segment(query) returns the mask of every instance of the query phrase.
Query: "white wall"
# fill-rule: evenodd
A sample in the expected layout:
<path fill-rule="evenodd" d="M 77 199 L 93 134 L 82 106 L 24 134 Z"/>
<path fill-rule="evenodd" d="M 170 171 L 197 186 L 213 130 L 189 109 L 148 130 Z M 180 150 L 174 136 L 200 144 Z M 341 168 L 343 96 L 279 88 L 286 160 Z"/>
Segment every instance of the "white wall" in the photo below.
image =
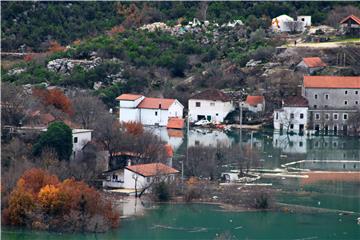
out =
<path fill-rule="evenodd" d="M 91 141 L 92 136 L 92 132 L 89 130 L 90 131 L 79 132 L 78 133 L 76 129 L 74 129 L 72 134 L 73 144 L 73 150 L 74 152 L 79 151 L 83 148 L 83 146 L 87 144 L 90 140 Z M 75 141 L 75 138 L 77 138 L 77 143 L 73 142 Z"/>
<path fill-rule="evenodd" d="M 217 130 L 213 130 L 210 132 L 206 132 L 206 134 L 203 133 L 194 129 L 196 130 L 191 130 L 190 129 L 188 138 L 189 144 L 188 146 L 191 147 L 198 146 L 215 147 L 219 144 L 228 147 L 232 145 L 233 139 L 232 139 L 222 131 Z"/>
<path fill-rule="evenodd" d="M 299 16 L 297 17 L 297 21 L 299 21 L 304 22 L 304 26 L 306 27 L 311 26 L 311 16 Z"/>
<path fill-rule="evenodd" d="M 169 110 L 169 117 L 174 117 L 183 118 L 183 108 L 184 108 L 182 104 L 179 101 L 175 100 L 173 104 L 170 106 L 168 110 Z"/>
<path fill-rule="evenodd" d="M 143 96 L 137 99 L 132 101 L 133 100 L 120 100 L 119 103 L 120 108 L 136 108 L 139 104 L 145 97 Z"/>
<path fill-rule="evenodd" d="M 225 102 L 219 101 L 205 100 L 189 99 L 189 117 L 191 122 L 195 122 L 198 121 L 198 115 L 204 115 L 207 120 L 207 116 L 211 116 L 211 121 L 219 122 L 223 122 L 228 113 L 235 109 L 232 103 L 233 102 Z M 196 102 L 200 102 L 200 107 L 196 107 Z"/>
<path fill-rule="evenodd" d="M 278 132 L 274 132 L 273 135 L 273 147 L 275 148 L 279 148 L 281 149 L 283 153 L 303 154 L 307 153 L 307 139 L 306 135 L 301 136 L 296 134 L 293 135 L 283 134 L 282 135 Z"/>
<path fill-rule="evenodd" d="M 168 110 L 156 109 L 140 109 L 140 115 L 141 123 L 144 125 L 153 125 L 166 126 L 168 121 L 169 113 L 169 111 Z"/>
<path fill-rule="evenodd" d="M 290 130 L 288 131 L 298 132 L 299 130 L 299 126 L 300 124 L 304 124 L 304 130 L 307 130 L 308 108 L 306 107 L 283 107 L 282 110 L 275 110 L 274 113 L 274 129 L 279 130 L 280 130 L 281 124 L 283 124 L 283 130 L 285 131 Z M 292 123 L 294 125 L 293 129 L 289 128 Z M 301 112 L 304 115 L 302 119 L 300 117 Z M 291 118 L 291 114 L 294 114 L 294 118 Z"/>
<path fill-rule="evenodd" d="M 119 118 L 120 122 L 130 122 L 128 121 L 140 122 L 140 110 L 136 108 L 135 109 L 129 108 L 120 108 L 119 113 Z"/>
<path fill-rule="evenodd" d="M 137 185 L 137 189 L 141 189 L 141 188 L 146 186 L 147 183 L 146 178 L 129 170 L 125 168 L 124 171 L 124 188 L 136 189 L 135 188 L 135 182 Z M 137 177 L 137 184 L 135 180 L 136 178 L 134 177 Z"/>
<path fill-rule="evenodd" d="M 250 111 L 255 113 L 264 111 L 264 104 L 261 103 L 256 105 L 257 106 L 254 106 L 250 105 L 245 102 L 244 101 L 243 106 L 246 108 Z"/>

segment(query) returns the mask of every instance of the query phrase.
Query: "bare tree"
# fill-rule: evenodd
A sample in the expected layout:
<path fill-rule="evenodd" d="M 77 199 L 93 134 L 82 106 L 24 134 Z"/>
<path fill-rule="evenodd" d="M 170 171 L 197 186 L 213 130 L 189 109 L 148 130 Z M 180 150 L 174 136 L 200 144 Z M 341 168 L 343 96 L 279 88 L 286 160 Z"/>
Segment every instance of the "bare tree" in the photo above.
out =
<path fill-rule="evenodd" d="M 303 22 L 299 21 L 288 21 L 286 22 L 285 23 L 286 27 L 290 30 L 291 33 L 301 32 L 303 27 Z"/>
<path fill-rule="evenodd" d="M 197 13 L 197 17 L 200 19 L 198 20 L 205 21 L 207 18 L 208 2 L 204 1 L 201 1 L 199 4 L 199 8 Z"/>
<path fill-rule="evenodd" d="M 360 9 L 357 7 L 350 5 L 346 5 L 348 6 L 337 6 L 332 10 L 329 13 L 327 18 L 326 23 L 331 26 L 334 27 L 338 26 L 341 20 L 346 17 L 350 15 L 360 16 Z"/>
<path fill-rule="evenodd" d="M 88 93 L 81 93 L 72 99 L 73 110 L 74 110 L 73 120 L 78 123 L 84 128 L 93 128 L 102 117 L 102 115 L 107 114 L 106 108 L 105 106 L 99 98 Z"/>

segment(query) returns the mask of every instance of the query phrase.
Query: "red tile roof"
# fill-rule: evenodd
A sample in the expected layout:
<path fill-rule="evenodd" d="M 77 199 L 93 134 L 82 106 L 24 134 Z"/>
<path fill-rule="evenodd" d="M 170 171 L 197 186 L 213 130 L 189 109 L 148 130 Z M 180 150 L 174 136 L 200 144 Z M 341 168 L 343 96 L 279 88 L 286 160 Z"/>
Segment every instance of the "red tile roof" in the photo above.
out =
<path fill-rule="evenodd" d="M 321 58 L 317 57 L 310 57 L 306 58 L 303 58 L 303 60 L 305 64 L 306 65 L 310 68 L 321 67 L 325 67 L 326 65 L 322 60 Z"/>
<path fill-rule="evenodd" d="M 264 99 L 264 97 L 262 96 L 252 96 L 248 95 L 246 99 L 246 103 L 252 106 L 257 106 L 259 104 L 263 103 Z"/>
<path fill-rule="evenodd" d="M 143 164 L 128 166 L 125 168 L 133 172 L 141 175 L 145 177 L 147 177 L 159 175 L 174 174 L 179 173 L 179 171 L 164 164 L 160 163 L 152 163 L 148 164 Z"/>
<path fill-rule="evenodd" d="M 360 88 L 360 77 L 356 76 L 350 76 L 352 77 L 344 76 L 304 76 L 304 81 L 303 83 L 305 88 Z"/>
<path fill-rule="evenodd" d="M 191 97 L 189 98 L 192 99 L 207 100 L 220 101 L 227 102 L 231 100 L 226 94 L 219 90 L 215 89 L 209 89 L 194 95 Z"/>
<path fill-rule="evenodd" d="M 169 129 L 167 130 L 168 132 L 169 137 L 174 137 L 183 138 L 184 136 L 184 134 L 182 130 L 173 129 Z"/>
<path fill-rule="evenodd" d="M 146 98 L 148 97 L 144 98 L 138 106 L 138 108 L 155 109 L 162 109 L 166 110 L 174 103 L 175 99 L 154 98 Z"/>
<path fill-rule="evenodd" d="M 168 157 L 172 158 L 174 156 L 174 152 L 172 147 L 170 146 L 172 145 L 166 144 L 165 147 L 166 153 Z"/>
<path fill-rule="evenodd" d="M 308 100 L 305 98 L 301 96 L 292 96 L 285 99 L 284 98 L 283 105 L 285 107 L 307 107 L 308 105 Z"/>
<path fill-rule="evenodd" d="M 115 99 L 118 100 L 124 100 L 133 101 L 140 98 L 141 96 L 142 98 L 142 95 L 132 94 L 123 94 L 119 96 Z"/>
<path fill-rule="evenodd" d="M 174 129 L 183 129 L 185 125 L 185 123 L 184 119 L 172 117 L 168 119 L 168 121 L 167 128 Z"/>
<path fill-rule="evenodd" d="M 356 23 L 360 25 L 360 18 L 356 17 L 358 16 L 352 15 L 350 15 L 348 16 L 342 20 L 341 19 L 340 24 L 342 24 L 346 22 L 350 19 L 351 19 L 356 22 Z"/>

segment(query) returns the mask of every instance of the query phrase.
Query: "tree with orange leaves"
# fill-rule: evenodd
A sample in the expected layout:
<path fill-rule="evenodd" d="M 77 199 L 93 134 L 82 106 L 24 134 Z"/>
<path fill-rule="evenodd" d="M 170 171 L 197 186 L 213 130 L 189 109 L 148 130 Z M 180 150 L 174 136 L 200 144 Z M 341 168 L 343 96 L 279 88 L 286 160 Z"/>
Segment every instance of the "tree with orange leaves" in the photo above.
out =
<path fill-rule="evenodd" d="M 67 114 L 72 114 L 73 112 L 71 103 L 70 99 L 66 96 L 64 94 L 61 90 L 56 88 L 54 89 L 49 90 L 45 89 L 44 89 L 37 88 L 33 89 L 33 95 L 34 95 L 41 99 L 42 102 L 47 106 L 51 105 Z"/>
<path fill-rule="evenodd" d="M 130 121 L 128 122 L 123 123 L 123 125 L 125 128 L 126 132 L 130 133 L 131 135 L 138 136 L 143 134 L 144 133 L 144 129 L 143 125 L 140 122 Z"/>
<path fill-rule="evenodd" d="M 67 179 L 62 182 L 54 175 L 49 174 L 48 172 L 40 169 L 30 169 L 24 173 L 22 177 L 18 180 L 17 185 L 11 193 L 8 206 L 3 212 L 3 217 L 4 223 L 17 226 L 29 226 L 34 227 L 41 226 L 45 229 L 61 231 L 82 231 L 101 232 L 118 226 L 119 220 L 119 215 L 112 206 L 111 202 L 107 202 L 100 193 L 83 182 Z"/>
<path fill-rule="evenodd" d="M 50 41 L 50 46 L 48 50 L 49 52 L 54 53 L 58 52 L 62 52 L 66 51 L 66 47 L 62 46 L 56 41 L 54 40 L 55 41 Z"/>

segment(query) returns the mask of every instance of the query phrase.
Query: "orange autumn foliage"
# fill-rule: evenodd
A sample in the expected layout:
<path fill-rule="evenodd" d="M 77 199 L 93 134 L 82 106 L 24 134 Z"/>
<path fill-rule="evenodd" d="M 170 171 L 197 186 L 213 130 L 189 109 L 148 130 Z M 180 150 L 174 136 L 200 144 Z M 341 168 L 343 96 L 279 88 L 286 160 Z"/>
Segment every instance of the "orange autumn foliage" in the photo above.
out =
<path fill-rule="evenodd" d="M 138 122 L 130 121 L 125 123 L 124 122 L 124 126 L 127 132 L 135 136 L 139 136 L 139 135 L 143 134 L 144 130 L 144 128 L 142 124 Z"/>
<path fill-rule="evenodd" d="M 70 99 L 66 96 L 64 94 L 60 89 L 51 89 L 51 90 L 35 88 L 34 90 L 33 88 L 33 95 L 34 95 L 41 99 L 42 102 L 47 106 L 51 105 L 67 114 L 72 114 L 73 112 L 71 103 Z"/>
<path fill-rule="evenodd" d="M 50 46 L 48 50 L 49 52 L 54 53 L 58 52 L 62 52 L 66 51 L 66 47 L 61 46 L 57 41 L 50 41 Z"/>
<path fill-rule="evenodd" d="M 48 219 L 39 225 L 56 223 L 56 227 L 70 227 L 63 222 L 71 223 L 75 223 L 79 221 L 77 213 L 75 218 L 73 211 L 83 214 L 86 218 L 84 224 L 93 217 L 102 216 L 108 226 L 114 227 L 118 226 L 119 220 L 119 215 L 110 202 L 107 202 L 100 193 L 83 182 L 72 179 L 67 179 L 62 182 L 54 175 L 49 174 L 47 171 L 35 168 L 26 171 L 18 181 L 16 186 L 10 194 L 9 205 L 3 212 L 3 217 L 4 223 L 19 226 L 23 225 L 32 226 L 36 223 L 39 223 L 39 219 Z M 65 226 L 61 226 L 62 222 Z"/>
<path fill-rule="evenodd" d="M 121 25 L 117 26 L 112 27 L 110 31 L 109 30 L 109 35 L 113 35 L 119 33 L 123 33 L 125 30 L 125 28 Z"/>

